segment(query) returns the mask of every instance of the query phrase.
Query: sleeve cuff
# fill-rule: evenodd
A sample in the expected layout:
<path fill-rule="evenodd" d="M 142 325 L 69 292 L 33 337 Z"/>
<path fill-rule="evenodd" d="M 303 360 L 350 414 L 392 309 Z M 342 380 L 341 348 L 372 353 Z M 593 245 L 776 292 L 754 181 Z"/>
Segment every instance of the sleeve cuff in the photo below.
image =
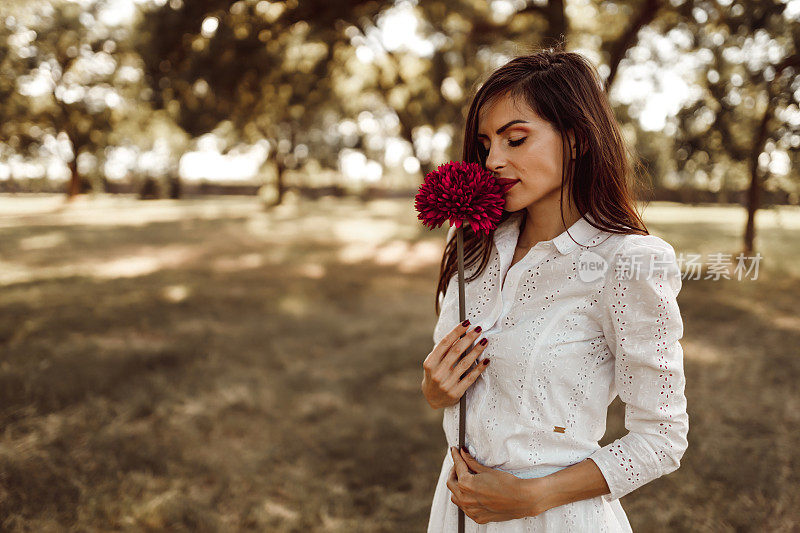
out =
<path fill-rule="evenodd" d="M 617 477 L 617 469 L 619 468 L 616 457 L 611 456 L 606 448 L 602 448 L 595 451 L 589 458 L 597 465 L 604 477 L 610 489 L 610 493 L 601 495 L 603 499 L 608 502 L 618 499 L 630 492 L 627 486 L 618 482 Z"/>

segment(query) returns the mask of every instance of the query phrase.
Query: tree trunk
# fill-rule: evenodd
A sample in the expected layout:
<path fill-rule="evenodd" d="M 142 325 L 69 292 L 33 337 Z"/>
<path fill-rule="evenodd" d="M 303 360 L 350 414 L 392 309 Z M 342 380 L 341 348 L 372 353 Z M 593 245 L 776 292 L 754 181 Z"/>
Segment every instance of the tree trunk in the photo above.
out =
<path fill-rule="evenodd" d="M 565 12 L 565 4 L 564 0 L 550 0 L 542 9 L 546 14 L 548 23 L 546 28 L 542 37 L 542 44 L 546 47 L 556 48 L 562 50 L 566 48 L 566 41 L 568 37 L 568 23 Z"/>
<path fill-rule="evenodd" d="M 423 179 L 429 173 L 435 170 L 439 166 L 430 161 L 424 163 L 420 163 L 420 171 L 422 175 Z"/>
<path fill-rule="evenodd" d="M 760 206 L 761 185 L 758 173 L 758 159 L 764 148 L 767 137 L 767 132 L 768 124 L 774 109 L 773 95 L 768 84 L 767 93 L 768 104 L 758 128 L 748 162 L 751 178 L 750 186 L 748 191 L 747 200 L 748 217 L 745 229 L 744 242 L 744 255 L 748 256 L 752 255 L 755 249 L 754 243 L 755 235 L 755 219 L 756 213 Z"/>
<path fill-rule="evenodd" d="M 747 198 L 747 210 L 748 214 L 745 231 L 744 242 L 744 255 L 751 256 L 754 250 L 755 226 L 755 219 L 756 213 L 759 207 L 761 189 L 758 177 L 758 169 L 757 154 L 751 158 L 750 167 L 751 180 Z"/>
<path fill-rule="evenodd" d="M 637 43 L 639 31 L 654 20 L 661 6 L 662 1 L 656 0 L 646 0 L 641 6 L 638 14 L 632 21 L 620 37 L 614 42 L 609 45 L 607 50 L 609 57 L 609 74 L 605 82 L 605 88 L 607 94 L 616 77 L 621 60 L 625 57 L 627 51 Z"/>
<path fill-rule="evenodd" d="M 78 171 L 77 164 L 77 153 L 68 164 L 71 175 L 67 192 L 67 201 L 70 201 L 81 192 L 81 177 Z"/>
<path fill-rule="evenodd" d="M 169 175 L 168 179 L 169 185 L 169 199 L 180 199 L 182 195 L 182 185 L 180 177 L 177 173 L 173 175 Z"/>
<path fill-rule="evenodd" d="M 284 175 L 286 168 L 283 158 L 279 155 L 276 159 L 277 166 L 276 179 L 276 186 L 277 194 L 276 199 L 273 205 L 276 206 L 282 204 L 285 193 L 285 188 Z"/>

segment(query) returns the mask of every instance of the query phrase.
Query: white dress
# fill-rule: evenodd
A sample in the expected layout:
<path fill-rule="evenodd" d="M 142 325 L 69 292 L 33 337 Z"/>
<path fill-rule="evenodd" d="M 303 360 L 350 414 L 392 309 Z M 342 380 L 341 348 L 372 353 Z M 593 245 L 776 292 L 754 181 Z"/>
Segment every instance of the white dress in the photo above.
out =
<path fill-rule="evenodd" d="M 490 341 L 480 358 L 489 357 L 492 363 L 467 391 L 466 444 L 473 457 L 482 464 L 525 478 L 542 477 L 591 457 L 603 473 L 611 493 L 555 507 L 537 516 L 479 525 L 465 515 L 466 532 L 626 532 L 632 530 L 618 498 L 655 479 L 676 470 L 687 447 L 688 421 L 682 346 L 683 324 L 676 298 L 681 288 L 681 276 L 673 247 L 658 236 L 646 235 L 618 235 L 596 229 L 582 218 L 554 240 L 537 243 L 525 257 L 510 267 L 519 233 L 522 211 L 515 212 L 495 230 L 490 260 L 482 276 L 465 285 L 467 317 Z M 457 508 L 445 483 L 453 461 L 447 448 L 433 499 L 427 532 L 457 532 Z M 459 322 L 457 273 L 449 281 L 433 336 L 436 344 Z M 601 448 L 598 443 L 606 431 L 607 407 L 618 394 L 625 403 L 626 435 Z M 458 446 L 459 404 L 443 409 L 443 426 L 448 446 Z M 465 270 L 466 278 L 477 269 L 476 263 Z"/>

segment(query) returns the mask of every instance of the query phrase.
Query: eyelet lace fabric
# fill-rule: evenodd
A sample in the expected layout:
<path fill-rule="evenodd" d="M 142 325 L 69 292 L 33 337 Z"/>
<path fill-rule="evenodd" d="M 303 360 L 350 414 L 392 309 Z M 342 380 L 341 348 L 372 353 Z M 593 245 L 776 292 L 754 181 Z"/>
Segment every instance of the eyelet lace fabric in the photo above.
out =
<path fill-rule="evenodd" d="M 480 277 L 465 285 L 467 317 L 490 341 L 479 359 L 490 358 L 493 362 L 467 391 L 466 446 L 479 463 L 525 478 L 542 477 L 589 458 L 597 464 L 610 488 L 610 494 L 555 507 L 537 516 L 480 525 L 466 517 L 467 532 L 495 532 L 630 531 L 630 525 L 618 499 L 639 487 L 678 468 L 687 445 L 688 426 L 682 346 L 683 324 L 676 298 L 681 288 L 681 277 L 673 246 L 654 235 L 619 235 L 601 231 L 582 218 L 554 240 L 537 243 L 522 259 L 510 267 L 520 230 L 521 212 L 516 212 L 496 229 L 489 263 Z M 446 449 L 428 524 L 428 533 L 457 531 L 457 509 L 445 484 L 453 462 Z M 452 277 L 442 300 L 440 314 L 432 339 L 437 344 L 459 321 L 457 276 Z M 606 431 L 607 407 L 618 394 L 625 405 L 626 435 L 601 448 L 598 443 Z M 443 410 L 443 427 L 448 446 L 458 446 L 458 404 Z"/>

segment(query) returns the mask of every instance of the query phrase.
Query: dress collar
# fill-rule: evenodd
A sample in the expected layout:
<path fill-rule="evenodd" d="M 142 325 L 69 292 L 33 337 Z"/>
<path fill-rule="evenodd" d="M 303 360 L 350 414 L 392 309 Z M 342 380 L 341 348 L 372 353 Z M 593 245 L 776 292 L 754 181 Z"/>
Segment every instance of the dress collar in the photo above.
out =
<path fill-rule="evenodd" d="M 601 231 L 592 225 L 589 221 L 595 222 L 595 219 L 587 212 L 584 216 L 577 221 L 565 231 L 553 239 L 548 241 L 542 241 L 538 244 L 552 243 L 562 255 L 569 253 L 575 249 L 578 245 L 587 246 L 591 239 Z M 516 247 L 516 242 L 519 236 L 521 219 L 523 214 L 521 210 L 515 212 L 502 224 L 495 231 L 495 244 L 512 242 Z"/>

